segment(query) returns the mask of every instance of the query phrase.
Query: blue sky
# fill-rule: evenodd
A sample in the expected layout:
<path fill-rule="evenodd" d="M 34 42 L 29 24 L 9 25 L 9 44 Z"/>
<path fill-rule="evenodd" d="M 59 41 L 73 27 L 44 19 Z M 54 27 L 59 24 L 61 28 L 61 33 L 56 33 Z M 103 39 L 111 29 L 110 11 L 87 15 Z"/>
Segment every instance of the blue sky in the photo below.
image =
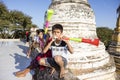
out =
<path fill-rule="evenodd" d="M 21 11 L 26 14 L 32 17 L 32 22 L 37 25 L 41 28 L 43 28 L 44 18 L 45 11 L 49 8 L 48 7 L 50 4 L 52 0 L 2 0 L 9 10 L 16 10 Z M 117 17 L 116 10 L 118 6 L 119 4 L 120 6 L 120 0 L 88 0 L 88 1 L 90 4 L 95 14 L 96 20 L 96 26 L 101 26 L 108 27 L 112 29 L 114 29 L 116 26 L 116 21 Z"/>

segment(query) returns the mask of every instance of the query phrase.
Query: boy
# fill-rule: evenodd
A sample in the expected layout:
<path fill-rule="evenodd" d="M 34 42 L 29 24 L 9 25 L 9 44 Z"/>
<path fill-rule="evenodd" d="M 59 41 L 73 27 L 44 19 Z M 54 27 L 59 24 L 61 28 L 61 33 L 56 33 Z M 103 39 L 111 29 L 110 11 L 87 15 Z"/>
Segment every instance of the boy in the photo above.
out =
<path fill-rule="evenodd" d="M 71 54 L 72 52 L 73 54 L 73 50 L 71 46 L 68 41 L 69 40 L 64 40 L 65 35 L 64 37 L 61 37 L 63 32 L 63 28 L 62 25 L 58 24 L 55 24 L 52 28 L 52 34 L 53 38 L 52 39 L 48 44 L 49 45 L 45 45 L 47 46 L 43 49 L 43 53 L 46 53 L 51 47 L 52 53 L 52 58 L 42 58 L 38 59 L 39 66 L 40 65 L 47 66 L 52 68 L 52 70 L 51 75 L 55 70 L 56 69 L 52 66 L 57 66 L 57 64 L 60 68 L 60 78 L 64 77 L 65 69 L 66 64 L 67 66 L 67 57 L 68 59 L 67 54 L 67 48 Z"/>

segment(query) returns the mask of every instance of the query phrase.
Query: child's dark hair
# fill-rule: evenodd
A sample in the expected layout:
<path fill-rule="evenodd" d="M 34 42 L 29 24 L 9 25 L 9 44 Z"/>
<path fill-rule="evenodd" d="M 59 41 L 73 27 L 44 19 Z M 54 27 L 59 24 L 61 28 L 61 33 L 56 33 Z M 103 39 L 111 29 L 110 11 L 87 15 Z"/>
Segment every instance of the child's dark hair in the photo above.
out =
<path fill-rule="evenodd" d="M 55 29 L 59 29 L 62 33 L 63 31 L 63 26 L 60 24 L 56 24 L 52 26 L 52 31 L 54 31 Z"/>
<path fill-rule="evenodd" d="M 44 33 L 44 30 L 42 29 L 37 29 L 36 31 L 38 35 L 40 32 Z"/>

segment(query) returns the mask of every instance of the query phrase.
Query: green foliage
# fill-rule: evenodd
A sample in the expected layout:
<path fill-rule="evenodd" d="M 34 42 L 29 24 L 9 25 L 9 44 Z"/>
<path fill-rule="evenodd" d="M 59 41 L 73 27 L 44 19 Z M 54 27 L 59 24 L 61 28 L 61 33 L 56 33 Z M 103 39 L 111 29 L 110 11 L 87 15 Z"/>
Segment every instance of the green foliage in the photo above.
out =
<path fill-rule="evenodd" d="M 7 15 L 9 12 L 6 6 L 1 2 L 0 3 L 0 19 L 6 19 L 7 17 Z"/>
<path fill-rule="evenodd" d="M 112 35 L 114 31 L 113 30 L 108 28 L 109 27 L 97 27 L 96 31 L 97 29 L 97 34 L 100 40 L 104 43 L 106 47 L 109 45 L 110 41 L 112 41 Z"/>
<path fill-rule="evenodd" d="M 12 39 L 12 35 L 16 34 L 14 35 L 20 35 L 14 38 L 21 38 L 21 37 L 23 34 L 22 35 L 21 33 L 22 30 L 24 34 L 24 32 L 26 31 L 24 30 L 30 30 L 30 29 L 32 26 L 33 25 L 31 19 L 33 19 L 29 16 L 20 11 L 14 10 L 8 10 L 6 6 L 4 5 L 6 4 L 2 4 L 4 3 L 0 1 L 0 38 L 9 38 L 7 37 L 11 38 L 10 37 L 11 32 L 14 32 L 11 36 Z M 18 32 L 16 32 L 17 30 L 18 30 Z M 20 30 L 19 32 L 20 29 L 21 31 Z"/>

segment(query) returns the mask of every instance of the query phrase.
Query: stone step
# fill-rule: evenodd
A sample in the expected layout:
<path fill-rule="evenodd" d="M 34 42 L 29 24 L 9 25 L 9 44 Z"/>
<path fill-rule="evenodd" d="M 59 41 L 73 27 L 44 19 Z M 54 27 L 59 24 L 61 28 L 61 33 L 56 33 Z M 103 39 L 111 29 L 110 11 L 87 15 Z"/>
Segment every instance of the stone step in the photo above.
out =
<path fill-rule="evenodd" d="M 114 56 L 114 59 L 117 72 L 118 74 L 120 71 L 120 57 Z"/>
<path fill-rule="evenodd" d="M 114 56 L 114 58 L 116 69 L 116 80 L 120 80 L 120 57 L 118 56 Z"/>
<path fill-rule="evenodd" d="M 117 69 L 120 70 L 120 64 L 119 63 L 115 63 Z"/>
<path fill-rule="evenodd" d="M 114 59 L 115 63 L 120 63 L 120 57 L 114 56 Z"/>

